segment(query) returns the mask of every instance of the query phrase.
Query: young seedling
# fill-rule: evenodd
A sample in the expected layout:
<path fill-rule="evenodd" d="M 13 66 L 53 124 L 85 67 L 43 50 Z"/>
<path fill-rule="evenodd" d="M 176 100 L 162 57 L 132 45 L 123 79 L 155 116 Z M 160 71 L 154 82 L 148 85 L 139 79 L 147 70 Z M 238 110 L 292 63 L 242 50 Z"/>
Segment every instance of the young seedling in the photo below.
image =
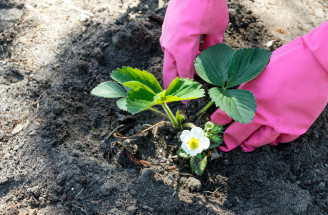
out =
<path fill-rule="evenodd" d="M 176 77 L 165 91 L 163 90 L 154 76 L 150 73 L 129 67 L 124 67 L 121 69 L 117 69 L 111 73 L 111 78 L 117 82 L 110 81 L 104 82 L 95 87 L 90 93 L 94 95 L 107 98 L 120 98 L 116 103 L 120 109 L 130 112 L 132 115 L 149 109 L 170 119 L 176 129 L 182 129 L 183 127 L 182 123 L 185 117 L 178 111 L 175 116 L 174 116 L 167 103 L 178 101 L 196 99 L 204 96 L 204 90 L 202 89 L 200 84 L 190 79 Z M 154 108 L 155 105 L 161 105 L 163 108 L 166 114 Z"/>
<path fill-rule="evenodd" d="M 249 123 L 253 120 L 257 107 L 254 95 L 250 91 L 238 89 L 232 89 L 242 84 L 253 79 L 262 72 L 268 63 L 272 53 L 264 49 L 252 48 L 245 48 L 237 50 L 236 51 L 224 44 L 217 44 L 205 50 L 196 58 L 195 63 L 196 73 L 205 81 L 216 86 L 209 90 L 209 95 L 212 101 L 195 116 L 200 117 L 213 103 L 232 118 L 236 121 L 245 124 Z"/>

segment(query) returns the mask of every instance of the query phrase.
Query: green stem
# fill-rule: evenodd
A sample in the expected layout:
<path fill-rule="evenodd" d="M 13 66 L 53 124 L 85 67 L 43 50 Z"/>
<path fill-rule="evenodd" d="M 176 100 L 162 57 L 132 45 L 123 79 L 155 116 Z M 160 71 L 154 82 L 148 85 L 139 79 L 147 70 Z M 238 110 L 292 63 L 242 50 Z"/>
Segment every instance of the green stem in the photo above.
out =
<path fill-rule="evenodd" d="M 197 126 L 192 123 L 185 123 L 182 125 L 183 129 L 188 128 L 192 128 Z"/>
<path fill-rule="evenodd" d="M 166 113 L 169 117 L 171 120 L 171 121 L 176 129 L 179 129 L 179 126 L 177 121 L 169 107 L 168 107 L 166 103 L 163 103 L 162 106 L 164 109 Z"/>
<path fill-rule="evenodd" d="M 153 108 L 151 108 L 149 109 L 163 116 L 163 117 L 167 117 L 165 118 L 170 119 L 168 116 L 160 111 L 157 110 Z"/>
<path fill-rule="evenodd" d="M 211 101 L 209 103 L 196 114 L 196 118 L 198 118 L 198 119 L 211 107 L 214 103 L 215 102 Z"/>

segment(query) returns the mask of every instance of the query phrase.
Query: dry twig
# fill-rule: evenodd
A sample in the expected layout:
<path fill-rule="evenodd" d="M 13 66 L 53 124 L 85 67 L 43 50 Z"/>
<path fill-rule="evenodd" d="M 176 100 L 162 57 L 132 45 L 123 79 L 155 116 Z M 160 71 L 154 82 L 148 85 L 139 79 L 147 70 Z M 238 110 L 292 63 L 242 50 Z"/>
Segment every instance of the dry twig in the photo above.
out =
<path fill-rule="evenodd" d="M 84 209 L 73 204 L 72 205 L 72 206 L 77 208 L 81 210 L 86 214 L 88 215 L 88 214 Z"/>
<path fill-rule="evenodd" d="M 142 165 L 148 167 L 150 166 L 150 163 L 147 161 L 143 160 L 139 160 L 132 155 L 129 151 L 125 150 L 127 157 L 136 165 Z"/>
<path fill-rule="evenodd" d="M 158 123 L 138 133 L 129 137 L 126 137 L 117 132 L 114 133 L 114 137 L 122 139 L 130 139 L 134 137 L 138 136 L 156 127 L 165 123 L 165 121 L 162 121 Z"/>

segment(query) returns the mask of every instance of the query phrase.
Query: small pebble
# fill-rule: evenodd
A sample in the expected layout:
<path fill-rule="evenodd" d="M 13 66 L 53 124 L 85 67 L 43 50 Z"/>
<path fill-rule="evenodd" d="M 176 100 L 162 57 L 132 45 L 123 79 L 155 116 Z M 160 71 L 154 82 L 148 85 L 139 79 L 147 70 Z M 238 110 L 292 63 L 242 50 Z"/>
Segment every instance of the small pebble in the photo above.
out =
<path fill-rule="evenodd" d="M 73 156 L 76 157 L 80 157 L 80 152 L 77 150 L 73 150 Z"/>
<path fill-rule="evenodd" d="M 64 185 L 65 181 L 66 183 L 67 178 L 67 175 L 64 171 L 62 174 L 61 172 L 58 176 L 57 174 L 56 183 L 61 186 Z"/>
<path fill-rule="evenodd" d="M 3 60 L 2 65 L 6 65 L 7 63 L 8 62 L 4 61 Z"/>
<path fill-rule="evenodd" d="M 18 215 L 19 213 L 15 208 L 11 206 L 12 207 L 10 207 L 7 209 L 7 213 L 5 214 L 12 215 Z"/>
<path fill-rule="evenodd" d="M 216 149 L 213 149 L 212 153 L 211 154 L 211 160 L 213 160 L 217 159 L 221 157 L 218 153 Z"/>
<path fill-rule="evenodd" d="M 129 214 L 130 215 L 134 215 L 136 212 L 138 208 L 134 205 L 130 206 L 127 208 L 128 215 Z"/>
<path fill-rule="evenodd" d="M 307 179 L 309 180 L 305 180 L 301 183 L 303 183 L 303 185 L 308 186 L 312 184 L 311 180 Z"/>
<path fill-rule="evenodd" d="M 117 190 L 117 188 L 112 186 L 111 184 L 106 182 L 107 183 L 105 183 L 101 186 L 99 190 L 100 194 L 104 195 L 102 196 L 107 196 L 112 194 L 116 192 Z"/>
<path fill-rule="evenodd" d="M 318 175 L 321 175 L 322 173 L 320 169 L 315 169 L 315 173 Z"/>
<path fill-rule="evenodd" d="M 115 215 L 123 213 L 119 210 L 120 209 L 115 208 L 111 209 L 108 213 L 110 215 Z"/>
<path fill-rule="evenodd" d="M 180 183 L 184 185 L 185 184 L 187 183 L 188 179 L 187 177 L 181 177 L 180 179 Z"/>
<path fill-rule="evenodd" d="M 52 107 L 52 112 L 57 115 L 61 113 L 63 109 L 58 101 L 54 101 L 56 102 L 53 102 Z"/>
<path fill-rule="evenodd" d="M 189 179 L 188 177 L 187 184 L 188 188 L 190 192 L 199 191 L 201 188 L 201 183 L 198 179 L 191 177 Z"/>
<path fill-rule="evenodd" d="M 267 47 L 271 47 L 272 46 L 274 41 L 272 40 L 270 41 L 269 41 L 265 44 Z"/>
<path fill-rule="evenodd" d="M 80 19 L 81 22 L 85 22 L 89 20 L 87 19 L 90 17 L 84 16 L 83 15 Z"/>
<path fill-rule="evenodd" d="M 140 175 L 141 180 L 145 180 L 152 179 L 154 175 L 154 171 L 153 170 L 148 168 L 143 168 L 145 169 L 142 169 L 140 173 L 141 173 L 141 177 Z"/>
<path fill-rule="evenodd" d="M 318 186 L 317 187 L 318 190 L 324 190 L 326 185 L 326 183 L 324 182 L 320 182 Z"/>
<path fill-rule="evenodd" d="M 80 176 L 78 180 L 80 184 L 87 184 L 87 177 L 83 176 Z"/>
<path fill-rule="evenodd" d="M 168 186 L 169 186 L 173 187 L 174 183 L 174 179 L 172 175 L 170 175 L 164 178 L 164 183 Z"/>

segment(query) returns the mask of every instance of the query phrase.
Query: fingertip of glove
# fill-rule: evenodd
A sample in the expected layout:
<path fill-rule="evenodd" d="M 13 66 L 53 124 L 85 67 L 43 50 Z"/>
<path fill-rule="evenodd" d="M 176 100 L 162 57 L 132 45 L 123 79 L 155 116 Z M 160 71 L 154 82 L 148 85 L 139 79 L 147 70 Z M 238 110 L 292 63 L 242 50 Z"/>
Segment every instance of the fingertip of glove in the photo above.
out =
<path fill-rule="evenodd" d="M 211 121 L 221 125 L 225 125 L 231 122 L 233 119 L 231 118 L 224 112 L 219 109 L 213 113 L 210 118 L 211 118 Z"/>
<path fill-rule="evenodd" d="M 228 152 L 232 150 L 233 148 L 230 149 L 229 147 L 225 146 L 219 146 L 219 149 L 224 152 Z"/>
<path fill-rule="evenodd" d="M 243 151 L 246 152 L 251 152 L 255 150 L 257 148 L 250 146 L 248 146 L 244 144 L 242 144 L 240 145 Z M 230 147 L 228 146 L 219 146 L 220 150 L 224 152 L 228 152 L 236 148 L 237 146 Z"/>
<path fill-rule="evenodd" d="M 241 144 L 241 147 L 243 151 L 247 152 L 251 152 L 255 150 L 257 148 L 250 146 L 249 146 L 245 144 Z"/>
<path fill-rule="evenodd" d="M 276 140 L 269 144 L 271 145 L 276 146 L 280 143 L 278 139 L 276 139 Z"/>

